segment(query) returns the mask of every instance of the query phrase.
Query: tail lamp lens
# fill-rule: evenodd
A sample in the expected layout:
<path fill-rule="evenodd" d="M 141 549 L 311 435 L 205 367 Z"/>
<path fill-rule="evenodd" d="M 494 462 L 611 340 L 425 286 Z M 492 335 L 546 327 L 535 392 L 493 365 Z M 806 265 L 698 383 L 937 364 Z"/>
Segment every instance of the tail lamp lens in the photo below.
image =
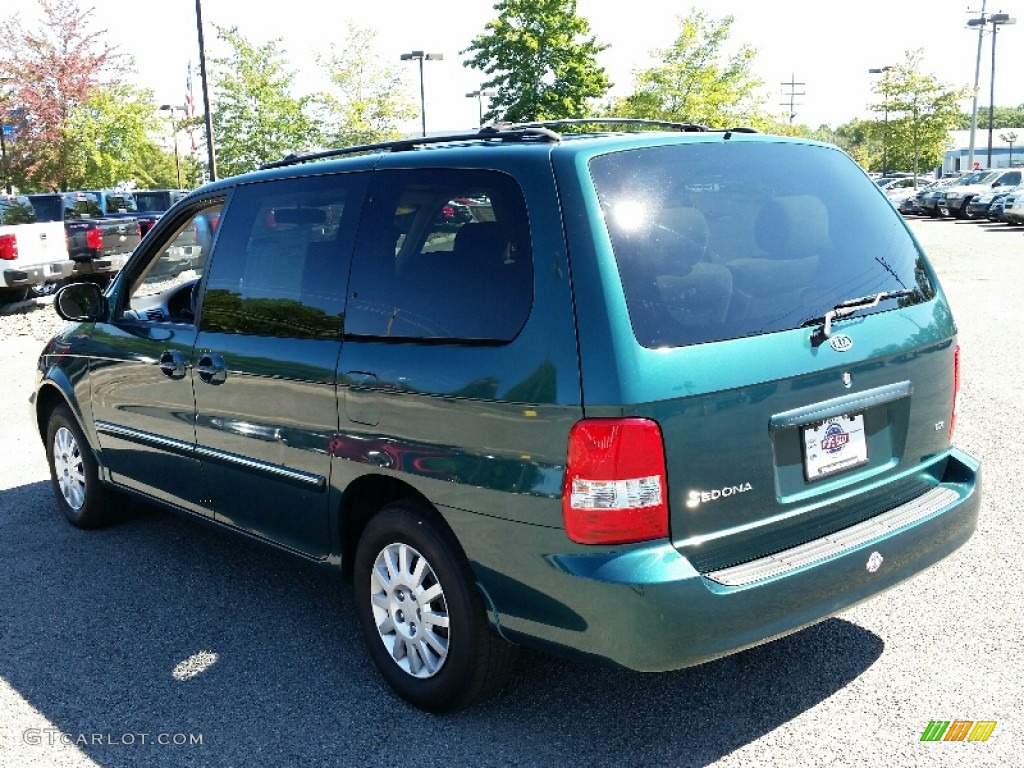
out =
<path fill-rule="evenodd" d="M 570 432 L 562 508 L 565 532 L 572 541 L 585 544 L 621 544 L 667 537 L 669 532 L 667 480 L 662 433 L 657 423 L 647 419 L 627 418 L 623 419 L 586 419 L 575 424 Z"/>

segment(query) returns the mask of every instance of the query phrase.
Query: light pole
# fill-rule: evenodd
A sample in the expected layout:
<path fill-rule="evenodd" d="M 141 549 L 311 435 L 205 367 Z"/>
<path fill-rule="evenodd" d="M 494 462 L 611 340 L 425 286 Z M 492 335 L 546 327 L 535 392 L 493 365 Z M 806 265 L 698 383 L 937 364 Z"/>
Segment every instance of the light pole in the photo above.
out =
<path fill-rule="evenodd" d="M 991 50 L 992 58 L 991 65 L 990 88 L 989 123 L 988 134 L 988 167 L 992 168 L 992 151 L 993 129 L 994 101 L 994 84 L 996 53 L 996 38 L 999 25 L 1010 24 L 1015 24 L 1017 20 L 1004 13 L 991 14 L 989 20 L 992 25 L 992 33 Z"/>
<path fill-rule="evenodd" d="M 986 0 L 982 0 L 982 9 L 978 18 L 969 20 L 967 24 L 968 28 L 978 26 L 978 39 L 972 105 L 969 145 L 968 168 L 973 171 L 976 140 L 978 95 L 982 47 L 984 28 L 986 22 L 985 11 Z"/>
<path fill-rule="evenodd" d="M 481 90 L 479 89 L 466 93 L 467 98 L 478 98 L 479 126 L 483 126 L 483 114 L 482 101 L 485 96 L 488 97 L 493 96 L 496 92 L 489 90 Z"/>
<path fill-rule="evenodd" d="M 892 67 L 888 66 L 877 68 L 869 68 L 869 74 L 882 74 L 882 84 L 884 115 L 883 144 L 883 165 L 882 176 L 885 177 L 887 173 L 887 151 L 888 129 L 888 94 L 887 71 Z"/>
<path fill-rule="evenodd" d="M 1008 143 L 1009 147 L 1009 156 L 1008 167 L 1012 167 L 1012 158 L 1013 146 L 1017 138 L 1017 134 L 1011 131 L 1009 132 L 1000 134 L 1000 139 Z"/>
<path fill-rule="evenodd" d="M 196 16 L 200 62 L 201 84 L 203 96 L 205 115 L 205 128 L 208 152 L 209 178 L 211 182 L 216 180 L 216 162 L 212 128 L 212 120 L 209 97 L 204 37 L 201 6 L 201 0 L 196 0 Z"/>
<path fill-rule="evenodd" d="M 422 136 L 426 137 L 425 100 L 423 66 L 424 60 L 443 60 L 443 53 L 426 53 L 422 50 L 418 50 L 407 53 L 403 53 L 400 57 L 401 61 L 418 60 L 419 66 L 421 109 Z"/>
<path fill-rule="evenodd" d="M 994 106 L 994 85 L 996 42 L 997 31 L 1000 25 L 1015 24 L 1017 20 L 1005 13 L 999 13 L 989 14 L 987 18 L 983 8 L 980 16 L 967 21 L 967 27 L 975 27 L 979 28 L 978 66 L 980 66 L 981 40 L 985 25 L 990 23 L 992 27 L 992 39 L 990 89 L 989 123 L 988 134 L 988 167 L 992 166 L 992 149 Z M 971 150 L 974 146 L 974 135 L 976 128 L 976 94 L 975 96 L 975 105 L 972 117 Z M 973 151 L 969 152 L 969 161 L 973 166 Z M 976 74 L 975 92 L 977 92 L 977 72 Z"/>
<path fill-rule="evenodd" d="M 168 111 L 172 129 L 177 185 L 178 190 L 182 188 L 177 136 L 178 128 L 174 115 L 175 109 L 180 109 L 184 115 L 186 109 L 182 106 L 176 106 L 165 104 L 159 107 L 160 111 Z"/>

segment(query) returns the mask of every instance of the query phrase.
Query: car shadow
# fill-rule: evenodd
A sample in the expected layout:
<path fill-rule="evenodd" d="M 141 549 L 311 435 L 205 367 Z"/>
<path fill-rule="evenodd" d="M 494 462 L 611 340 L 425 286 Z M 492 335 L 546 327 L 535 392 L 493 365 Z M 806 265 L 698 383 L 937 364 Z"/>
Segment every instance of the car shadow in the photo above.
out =
<path fill-rule="evenodd" d="M 137 504 L 127 505 L 118 525 L 89 533 L 69 527 L 55 507 L 48 483 L 38 482 L 1 492 L 0 503 L 0 674 L 18 695 L 99 765 L 474 765 L 704 765 L 748 744 L 825 700 L 869 668 L 883 652 L 881 638 L 846 620 L 831 619 L 786 638 L 692 669 L 660 674 L 637 674 L 523 650 L 511 688 L 498 698 L 454 716 L 438 717 L 418 711 L 391 694 L 373 668 L 356 627 L 351 594 L 336 575 L 196 521 Z M 171 734 L 175 745 L 140 744 L 140 734 Z"/>

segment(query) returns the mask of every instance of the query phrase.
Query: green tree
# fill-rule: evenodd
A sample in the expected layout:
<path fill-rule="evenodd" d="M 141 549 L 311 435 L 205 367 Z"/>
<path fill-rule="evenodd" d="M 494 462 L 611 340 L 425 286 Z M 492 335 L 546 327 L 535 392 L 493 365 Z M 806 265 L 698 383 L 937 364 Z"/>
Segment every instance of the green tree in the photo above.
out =
<path fill-rule="evenodd" d="M 871 111 L 883 118 L 874 122 L 872 139 L 883 149 L 884 162 L 879 157 L 872 160 L 870 170 L 881 170 L 882 161 L 890 169 L 912 170 L 916 174 L 922 168 L 933 168 L 941 164 L 944 151 L 949 147 L 951 130 L 956 128 L 961 115 L 960 102 L 969 95 L 969 88 L 963 87 L 958 89 L 941 83 L 932 75 L 923 72 L 923 52 L 919 50 L 906 52 L 906 62 L 889 67 L 872 88 L 879 100 L 870 106 Z"/>
<path fill-rule="evenodd" d="M 279 38 L 257 46 L 240 34 L 237 27 L 224 28 L 217 26 L 218 35 L 232 48 L 228 56 L 212 59 L 214 102 L 212 117 L 219 176 L 228 176 L 253 170 L 266 162 L 277 160 L 290 153 L 318 146 L 323 142 L 317 125 L 311 116 L 312 96 L 295 97 L 290 93 L 296 74 L 286 66 Z"/>
<path fill-rule="evenodd" d="M 378 142 L 401 137 L 398 123 L 414 118 L 417 114 L 417 105 L 407 92 L 398 68 L 386 62 L 373 48 L 375 31 L 358 27 L 350 22 L 344 40 L 336 47 L 333 43 L 328 54 L 318 57 L 318 63 L 330 78 L 331 88 L 315 97 L 325 143 L 334 146 L 345 146 Z"/>
<path fill-rule="evenodd" d="M 16 14 L 0 22 L 0 37 L 5 41 L 0 53 L 0 76 L 11 83 L 7 101 L 10 108 L 19 110 L 17 119 L 4 118 L 6 123 L 15 125 L 15 134 L 7 148 L 6 180 L 26 189 L 69 189 L 74 166 L 72 160 L 81 141 L 69 127 L 69 121 L 79 107 L 103 87 L 115 83 L 124 72 L 125 61 L 104 38 L 106 32 L 91 29 L 92 8 L 81 9 L 75 0 L 39 0 L 43 22 L 35 29 L 27 28 Z"/>
<path fill-rule="evenodd" d="M 96 188 L 111 187 L 123 182 L 135 182 L 140 188 L 176 186 L 174 160 L 154 139 L 161 127 L 156 114 L 151 93 L 128 85 L 115 85 L 95 90 L 91 96 L 73 109 L 67 120 L 67 134 L 69 138 L 63 171 L 66 184 L 73 188 Z"/>
<path fill-rule="evenodd" d="M 757 51 L 744 44 L 734 55 L 726 56 L 724 51 L 734 19 L 731 15 L 715 21 L 704 11 L 692 11 L 688 17 L 677 17 L 679 28 L 676 38 L 668 48 L 655 50 L 652 55 L 662 63 L 638 73 L 634 93 L 613 103 L 611 110 L 616 116 L 687 122 L 719 127 L 747 125 L 767 130 L 774 123 L 764 110 L 763 82 L 755 76 L 752 68 Z"/>
<path fill-rule="evenodd" d="M 1024 127 L 1024 104 L 1016 107 L 1006 107 L 994 106 L 992 120 L 993 130 Z M 987 107 L 979 105 L 977 116 L 977 128 L 987 130 L 989 123 L 989 112 Z M 955 130 L 970 130 L 971 112 L 965 112 L 960 115 Z"/>
<path fill-rule="evenodd" d="M 586 19 L 577 15 L 575 0 L 501 0 L 493 6 L 498 14 L 461 54 L 468 55 L 463 64 L 489 76 L 480 86 L 494 91 L 484 120 L 523 121 L 587 117 L 590 111 L 590 103 L 604 96 L 611 86 L 605 71 L 597 62 L 597 55 L 609 46 L 595 42 Z"/>

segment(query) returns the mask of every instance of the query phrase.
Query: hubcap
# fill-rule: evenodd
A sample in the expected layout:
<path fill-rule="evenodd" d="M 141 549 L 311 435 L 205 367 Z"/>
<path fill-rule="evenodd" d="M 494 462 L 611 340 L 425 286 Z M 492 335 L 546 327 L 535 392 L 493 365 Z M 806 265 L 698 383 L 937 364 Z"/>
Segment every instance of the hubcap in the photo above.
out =
<path fill-rule="evenodd" d="M 85 502 L 85 477 L 84 466 L 80 448 L 74 435 L 67 427 L 60 427 L 54 436 L 53 457 L 55 472 L 60 491 L 65 501 L 76 512 L 82 508 Z"/>
<path fill-rule="evenodd" d="M 383 548 L 375 561 L 370 582 L 370 596 L 374 619 L 379 636 L 396 664 L 408 674 L 417 678 L 429 678 L 438 673 L 445 662 L 449 648 L 449 621 L 447 605 L 443 590 L 431 566 L 419 552 L 406 544 L 396 543 Z"/>

